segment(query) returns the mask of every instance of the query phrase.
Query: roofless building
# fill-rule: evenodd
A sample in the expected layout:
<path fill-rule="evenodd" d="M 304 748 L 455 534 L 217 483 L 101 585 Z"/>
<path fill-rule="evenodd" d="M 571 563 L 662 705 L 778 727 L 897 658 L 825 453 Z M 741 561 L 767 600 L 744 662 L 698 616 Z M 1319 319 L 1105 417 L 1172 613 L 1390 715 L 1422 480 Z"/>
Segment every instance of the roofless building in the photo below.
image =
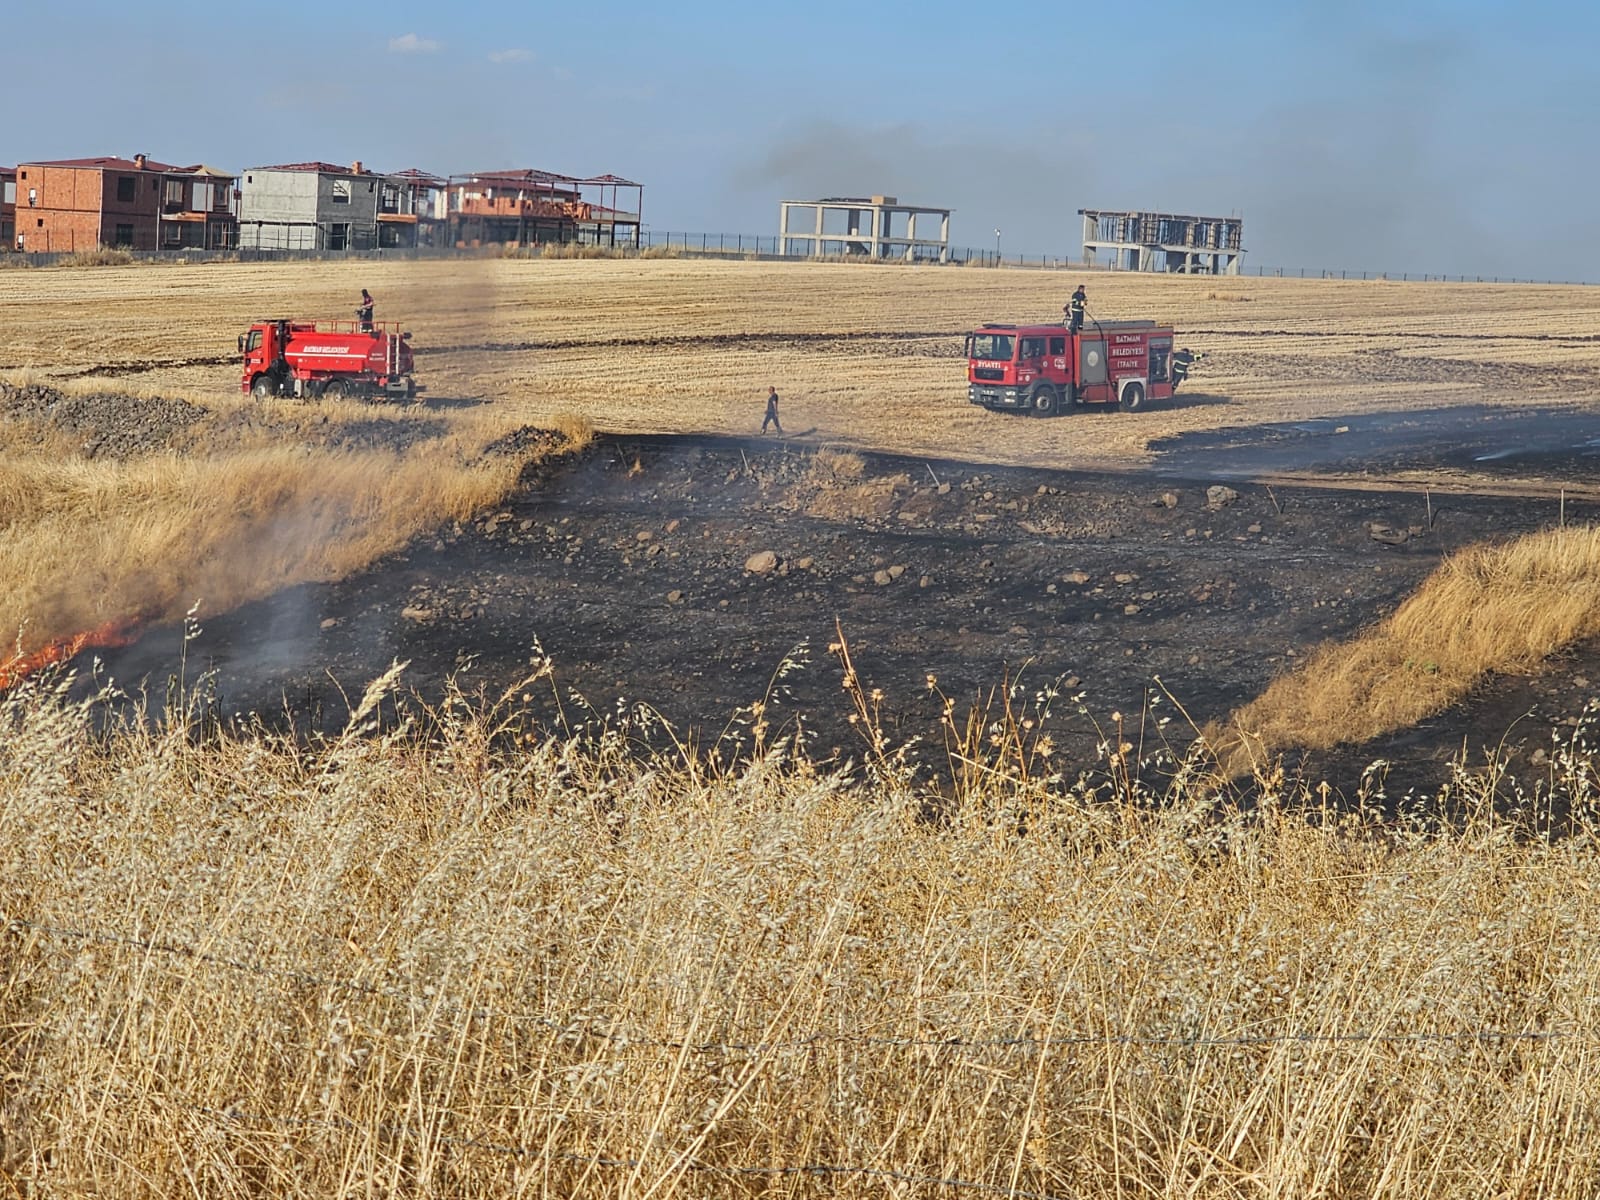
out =
<path fill-rule="evenodd" d="M 817 257 L 832 255 L 948 261 L 950 209 L 901 204 L 895 196 L 877 195 L 866 198 L 835 197 L 812 201 L 785 200 L 780 203 L 779 253 L 786 255 Z"/>
<path fill-rule="evenodd" d="M 1141 211 L 1123 212 L 1084 209 L 1078 211 L 1083 218 L 1083 258 L 1086 265 L 1101 261 L 1101 254 L 1109 253 L 1111 266 L 1127 270 L 1219 275 L 1238 275 L 1242 267 L 1242 219 L 1237 217 L 1205 217 Z"/>

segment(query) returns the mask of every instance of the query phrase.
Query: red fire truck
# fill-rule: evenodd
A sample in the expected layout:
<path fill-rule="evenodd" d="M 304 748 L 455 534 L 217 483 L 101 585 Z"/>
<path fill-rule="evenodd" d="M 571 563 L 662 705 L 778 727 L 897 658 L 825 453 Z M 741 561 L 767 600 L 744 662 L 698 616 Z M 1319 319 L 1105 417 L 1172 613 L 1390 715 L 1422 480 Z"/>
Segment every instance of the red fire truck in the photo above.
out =
<path fill-rule="evenodd" d="M 1075 334 L 1060 325 L 985 324 L 965 338 L 970 402 L 994 410 L 1025 410 L 1044 418 L 1085 405 L 1119 405 L 1128 412 L 1144 408 L 1149 402 L 1171 398 L 1173 390 L 1168 369 L 1175 337 L 1172 328 L 1148 320 L 1092 322 Z"/>
<path fill-rule="evenodd" d="M 409 332 L 401 332 L 395 322 L 315 322 L 282 319 L 258 322 L 238 338 L 243 363 L 241 390 L 261 398 L 276 396 L 368 398 L 378 396 L 409 400 L 418 390 L 413 377 L 413 357 Z"/>

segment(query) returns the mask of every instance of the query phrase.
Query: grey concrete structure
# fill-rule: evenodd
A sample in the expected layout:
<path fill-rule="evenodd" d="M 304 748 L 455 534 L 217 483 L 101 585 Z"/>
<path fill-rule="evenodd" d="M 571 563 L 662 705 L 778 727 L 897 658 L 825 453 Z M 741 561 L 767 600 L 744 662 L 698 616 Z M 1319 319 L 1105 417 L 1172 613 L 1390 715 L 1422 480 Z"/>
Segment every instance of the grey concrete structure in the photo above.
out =
<path fill-rule="evenodd" d="M 347 168 L 321 162 L 247 168 L 240 182 L 239 245 L 246 249 L 327 250 L 331 252 L 417 245 L 419 191 L 410 178 L 368 172 L 359 161 Z"/>
<path fill-rule="evenodd" d="M 901 204 L 895 196 L 878 195 L 867 198 L 838 197 L 812 201 L 780 201 L 779 253 L 787 255 L 810 257 L 859 255 L 874 258 L 896 258 L 948 262 L 950 209 Z"/>
<path fill-rule="evenodd" d="M 1102 254 L 1110 253 L 1110 266 L 1128 270 L 1217 275 L 1238 275 L 1242 268 L 1242 218 L 1189 216 L 1152 212 L 1116 212 L 1084 209 L 1078 211 L 1083 218 L 1083 260 L 1087 265 L 1102 261 Z"/>

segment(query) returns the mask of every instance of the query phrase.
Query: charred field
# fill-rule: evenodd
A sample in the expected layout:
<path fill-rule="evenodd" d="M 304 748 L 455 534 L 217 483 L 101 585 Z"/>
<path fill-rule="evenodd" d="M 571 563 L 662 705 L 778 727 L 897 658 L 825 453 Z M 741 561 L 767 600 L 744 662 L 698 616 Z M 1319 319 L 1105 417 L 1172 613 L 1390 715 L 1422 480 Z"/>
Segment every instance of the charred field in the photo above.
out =
<path fill-rule="evenodd" d="M 1097 770 L 1109 739 L 1127 739 L 1154 773 L 1181 756 L 1205 723 L 1222 720 L 1323 643 L 1349 639 L 1395 608 L 1452 550 L 1552 525 L 1591 519 L 1600 503 L 1578 491 L 1559 503 L 1520 475 L 1508 495 L 1424 490 L 1380 481 L 1216 482 L 1238 446 L 1215 458 L 1210 443 L 1174 448 L 1172 469 L 1111 473 L 1006 467 L 883 454 L 844 453 L 790 441 L 661 435 L 602 437 L 585 450 L 531 466 L 504 503 L 472 520 L 450 523 L 339 582 L 301 585 L 184 628 L 154 628 L 128 647 L 103 651 L 94 669 L 158 712 L 179 685 L 226 721 L 257 714 L 271 727 L 312 735 L 340 730 L 366 683 L 400 660 L 403 691 L 415 705 L 439 705 L 451 688 L 556 732 L 618 728 L 647 749 L 682 743 L 732 759 L 750 753 L 758 703 L 770 742 L 798 739 L 816 760 L 862 758 L 873 725 L 935 783 L 951 769 L 952 740 L 965 729 L 1016 714 L 1049 738 L 1049 769 L 1070 775 Z M 1537 770 L 1552 736 L 1575 725 L 1600 676 L 1600 648 L 1583 644 L 1532 675 L 1492 677 L 1448 712 L 1374 742 L 1286 756 L 1290 772 L 1346 796 L 1428 794 L 1493 753 Z M 1431 438 L 1434 466 L 1472 457 L 1470 439 Z M 840 633 L 870 712 L 860 713 L 844 683 Z M 551 674 L 522 690 L 516 686 L 547 656 Z"/>
<path fill-rule="evenodd" d="M 1038 422 L 980 412 L 961 397 L 960 332 L 981 319 L 1056 312 L 1072 278 L 1038 271 L 872 271 L 818 263 L 402 261 L 19 273 L 0 303 L 0 368 L 24 376 L 0 402 L 14 465 L 39 497 L 80 476 L 87 500 L 33 502 L 36 587 L 15 588 L 6 618 L 39 641 L 159 609 L 136 644 L 99 650 L 101 672 L 160 711 L 171 681 L 210 689 L 212 710 L 310 734 L 340 727 L 366 682 L 404 661 L 403 687 L 434 705 L 455 685 L 492 702 L 547 657 L 553 674 L 510 700 L 547 730 L 623 722 L 645 745 L 680 738 L 728 753 L 763 720 L 768 739 L 800 735 L 817 758 L 860 756 L 868 743 L 835 646 L 842 631 L 872 721 L 932 777 L 949 767 L 949 738 L 1018 704 L 1050 731 L 1054 771 L 1093 769 L 1108 740 L 1173 754 L 1314 653 L 1382 622 L 1455 550 L 1595 515 L 1599 301 L 1590 289 L 1252 279 L 1221 292 L 1203 279 L 1115 276 L 1091 281 L 1098 315 L 1170 317 L 1207 359 L 1175 405 Z M 1287 768 L 1339 788 L 1431 789 L 1485 749 L 1531 756 L 1584 710 L 1595 651 L 1582 641 L 1527 673 L 1486 677 L 1454 708 L 1374 742 L 1288 757 Z M 338 311 L 367 284 L 414 328 L 427 401 L 404 411 L 241 401 L 230 332 L 264 313 Z M 517 468 L 524 441 L 573 413 L 606 431 L 591 447 Z M 783 391 L 788 442 L 753 439 L 767 383 Z M 125 534 L 161 526 L 149 555 L 123 553 Z M 200 634 L 187 640 L 180 616 L 195 601 Z M 85 532 L 96 542 L 93 564 L 70 541 Z M 79 503 L 94 516 L 76 525 L 58 513 Z M 77 315 L 86 295 L 100 306 L 93 324 Z M 132 492 L 145 509 L 111 513 Z M 404 507 L 390 479 L 409 480 Z"/>

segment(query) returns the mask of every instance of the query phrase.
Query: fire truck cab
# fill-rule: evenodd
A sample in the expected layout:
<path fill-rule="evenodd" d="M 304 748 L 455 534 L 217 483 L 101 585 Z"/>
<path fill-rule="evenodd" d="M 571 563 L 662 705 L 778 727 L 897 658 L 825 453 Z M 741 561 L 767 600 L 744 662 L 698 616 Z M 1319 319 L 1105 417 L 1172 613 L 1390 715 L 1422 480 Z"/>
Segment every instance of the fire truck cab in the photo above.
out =
<path fill-rule="evenodd" d="M 1045 418 L 1086 405 L 1118 405 L 1126 411 L 1138 411 L 1152 401 L 1168 399 L 1173 395 L 1169 366 L 1174 340 L 1173 329 L 1147 320 L 1095 322 L 1074 334 L 1061 325 L 986 324 L 965 337 L 969 402 L 994 410 L 1022 410 Z"/>

